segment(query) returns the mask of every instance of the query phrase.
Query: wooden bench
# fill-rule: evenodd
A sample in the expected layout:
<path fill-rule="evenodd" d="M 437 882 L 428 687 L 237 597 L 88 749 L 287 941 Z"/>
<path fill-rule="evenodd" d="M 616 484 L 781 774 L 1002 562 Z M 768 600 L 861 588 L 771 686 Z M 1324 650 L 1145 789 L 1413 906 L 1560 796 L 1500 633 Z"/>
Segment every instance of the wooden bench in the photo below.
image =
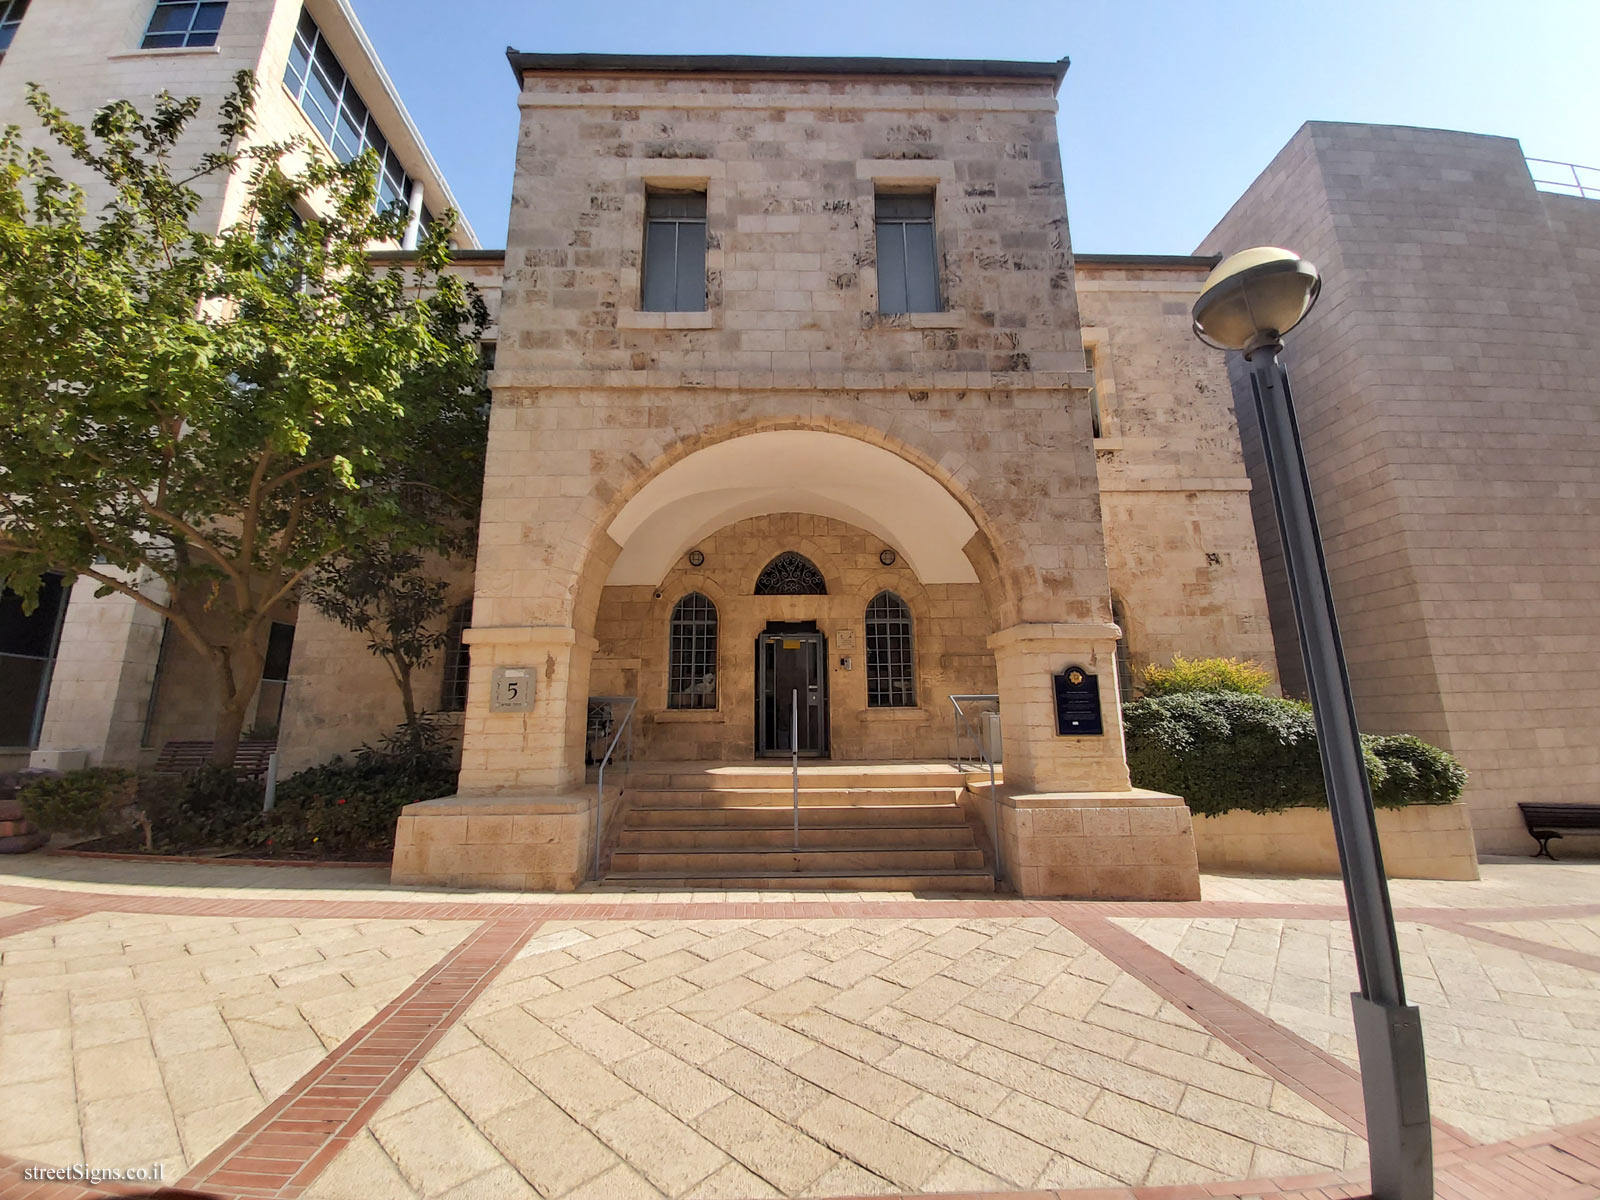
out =
<path fill-rule="evenodd" d="M 209 765 L 214 742 L 209 741 L 168 741 L 161 750 L 153 770 L 164 773 L 186 773 L 195 771 Z M 276 740 L 243 740 L 238 744 L 233 761 L 233 769 L 245 777 L 259 777 L 266 773 L 270 756 L 276 751 Z"/>
<path fill-rule="evenodd" d="M 1600 804 L 1548 803 L 1518 803 L 1528 832 L 1541 843 L 1535 856 L 1554 857 L 1548 850 L 1550 840 L 1561 838 L 1563 832 L 1600 834 Z"/>

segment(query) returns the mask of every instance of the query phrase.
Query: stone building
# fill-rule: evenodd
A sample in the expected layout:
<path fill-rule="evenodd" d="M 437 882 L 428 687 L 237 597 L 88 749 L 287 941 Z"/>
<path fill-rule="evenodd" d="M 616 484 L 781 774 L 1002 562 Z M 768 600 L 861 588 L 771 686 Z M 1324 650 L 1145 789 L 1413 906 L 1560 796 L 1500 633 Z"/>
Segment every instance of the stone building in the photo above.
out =
<path fill-rule="evenodd" d="M 26 102 L 28 83 L 38 82 L 72 118 L 84 122 L 100 105 L 126 97 L 144 105 L 162 89 L 201 98 L 203 118 L 195 122 L 179 152 L 194 158 L 214 148 L 215 112 L 241 70 L 254 71 L 259 81 L 255 137 L 263 143 L 300 135 L 346 160 L 371 147 L 382 161 L 381 199 L 410 205 L 414 229 L 455 204 L 451 193 L 348 4 L 337 0 L 235 0 L 198 4 L 180 0 L 5 0 L 0 3 L 0 126 L 16 124 L 36 142 L 45 137 Z M 0 599 L 0 667 L 9 686 L 0 689 L 0 769 L 34 764 L 53 766 L 151 761 L 167 740 L 209 737 L 214 701 L 197 653 L 182 637 L 166 635 L 161 618 L 124 596 L 95 599 L 96 583 L 83 577 L 67 592 L 55 576 L 45 580 L 40 610 L 24 618 L 14 595 Z M 277 614 L 268 635 L 267 665 L 246 729 L 269 735 L 278 728 L 292 657 L 297 609 L 290 603 Z M 196 226 L 214 231 L 238 220 L 246 189 L 237 177 L 203 179 Z M 90 209 L 104 200 L 85 173 L 56 147 L 49 146 L 58 171 L 89 188 Z M 462 221 L 453 235 L 464 250 L 478 245 L 470 226 Z"/>
<path fill-rule="evenodd" d="M 1411 732 L 1452 751 L 1472 773 L 1466 793 L 1480 851 L 1525 852 L 1530 845 L 1515 806 L 1518 800 L 1593 802 L 1600 789 L 1600 496 L 1600 197 L 1538 191 L 1516 140 L 1405 127 L 1313 123 L 1304 125 L 1201 245 L 1204 252 L 1228 253 L 1258 243 L 1289 245 L 1320 266 L 1324 300 L 1289 341 L 1287 353 L 1361 725 L 1368 732 Z M 1272 626 L 1286 688 L 1301 687 L 1292 614 L 1252 419 L 1241 420 L 1272 607 Z"/>
<path fill-rule="evenodd" d="M 1290 347 L 1366 726 L 1414 732 L 1454 749 L 1475 773 L 1475 815 L 1489 847 L 1509 840 L 1513 776 L 1545 749 L 1543 782 L 1576 799 L 1594 769 L 1579 740 L 1583 717 L 1541 722 L 1539 708 L 1577 709 L 1592 672 L 1555 698 L 1549 682 L 1582 646 L 1551 630 L 1549 619 L 1580 621 L 1588 478 L 1551 449 L 1593 414 L 1577 326 L 1595 310 L 1591 210 L 1534 194 L 1514 143 L 1449 134 L 1382 161 L 1340 184 L 1341 141 L 1388 137 L 1360 128 L 1308 126 L 1195 256 L 1074 255 L 1055 128 L 1064 63 L 511 54 L 521 119 L 507 248 L 481 251 L 464 227 L 455 267 L 479 285 L 495 314 L 493 400 L 478 556 L 452 573 L 450 645 L 416 682 L 425 703 L 460 724 L 459 794 L 408 808 L 397 829 L 397 881 L 565 889 L 599 872 L 623 881 L 760 886 L 989 886 L 996 873 L 1025 895 L 1194 896 L 1196 843 L 1183 799 L 1130 788 L 1118 714 L 1137 667 L 1181 654 L 1254 657 L 1300 686 L 1247 415 L 1241 423 L 1226 362 L 1191 336 L 1188 312 L 1218 254 L 1252 241 L 1286 241 L 1323 265 L 1327 298 Z M 149 763 L 167 739 L 208 736 L 207 698 L 140 612 L 74 594 L 56 639 L 9 616 L 0 653 L 32 636 L 42 718 L 13 761 Z M 286 772 L 347 752 L 400 720 L 398 693 L 362 639 L 305 609 L 293 614 L 293 657 L 262 688 Z M 449 196 L 343 3 L 230 2 L 219 34 L 267 78 L 293 80 L 297 28 L 324 32 L 429 208 Z M 1539 386 L 1578 397 L 1507 422 L 1512 326 L 1545 350 Z M 972 728 L 1003 763 L 1003 787 L 953 764 L 974 755 L 951 698 L 989 697 L 1001 720 Z M 1492 713 L 1478 669 L 1516 675 L 1538 660 L 1545 682 Z M 624 727 L 635 751 L 626 785 L 597 792 L 596 761 Z M 198 48 L 110 56 L 130 72 L 212 60 Z M 272 92 L 278 121 L 310 129 L 304 83 Z M 0 69 L 3 99 L 28 26 L 53 1 L 34 0 Z M 1401 264 L 1451 254 L 1432 295 Z M 133 77 L 101 82 L 74 107 L 153 86 Z M 796 756 L 807 821 L 788 841 Z M 1409 226 L 1384 207 L 1409 186 L 1416 194 Z M 1514 256 L 1527 286 L 1494 293 Z M 1473 479 L 1492 479 L 1500 503 L 1478 504 Z M 1519 465 L 1478 461 L 1500 439 Z M 1476 533 L 1426 533 L 1421 514 Z M 1481 612 L 1451 593 L 1483 582 Z M 1422 364 L 1400 360 L 1433 337 Z"/>

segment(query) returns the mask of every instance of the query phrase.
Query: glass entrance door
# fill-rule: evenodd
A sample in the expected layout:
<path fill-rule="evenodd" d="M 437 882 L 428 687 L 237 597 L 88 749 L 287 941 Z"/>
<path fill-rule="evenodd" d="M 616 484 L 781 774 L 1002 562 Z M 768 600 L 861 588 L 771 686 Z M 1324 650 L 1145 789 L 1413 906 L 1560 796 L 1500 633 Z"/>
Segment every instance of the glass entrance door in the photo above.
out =
<path fill-rule="evenodd" d="M 826 651 L 824 635 L 816 631 L 768 631 L 757 639 L 757 717 L 756 748 L 759 755 L 786 756 L 791 754 L 792 715 L 796 701 L 799 705 L 798 749 L 801 756 L 820 757 L 828 754 L 828 715 L 826 681 Z"/>

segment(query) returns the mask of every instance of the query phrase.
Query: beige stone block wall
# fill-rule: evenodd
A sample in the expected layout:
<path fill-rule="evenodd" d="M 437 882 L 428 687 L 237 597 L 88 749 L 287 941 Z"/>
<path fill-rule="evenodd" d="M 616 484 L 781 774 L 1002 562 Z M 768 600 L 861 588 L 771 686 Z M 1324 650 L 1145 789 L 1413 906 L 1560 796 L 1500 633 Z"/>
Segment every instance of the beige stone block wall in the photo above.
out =
<path fill-rule="evenodd" d="M 87 751 L 92 765 L 136 765 L 161 643 L 162 619 L 150 609 L 119 593 L 96 599 L 97 581 L 80 576 L 70 592 L 37 751 L 43 765 L 54 765 L 48 756 L 57 751 Z M 143 584 L 153 598 L 163 597 L 163 585 L 156 579 Z"/>
<path fill-rule="evenodd" d="M 1338 875 L 1340 867 L 1331 815 L 1324 809 L 1301 808 L 1266 814 L 1238 811 L 1194 818 L 1194 837 L 1201 867 L 1208 870 L 1325 875 Z M 1377 810 L 1377 823 L 1386 874 L 1392 878 L 1475 880 L 1480 876 L 1469 811 L 1464 804 L 1439 805 Z"/>
<path fill-rule="evenodd" d="M 1002 870 L 1019 894 L 1028 897 L 1068 897 L 1096 899 L 1198 900 L 1200 893 L 1194 834 L 1189 810 L 1178 797 L 1141 789 L 1099 793 L 1024 793 L 1007 788 L 999 800 Z"/>
<path fill-rule="evenodd" d="M 502 803 L 491 797 L 450 797 L 407 805 L 398 819 L 390 882 L 399 885 L 500 888 L 514 890 L 571 891 L 590 874 L 593 849 L 593 795 L 570 795 Z"/>
<path fill-rule="evenodd" d="M 1276 674 L 1277 665 L 1251 507 L 1250 491 L 1224 358 L 1194 338 L 1188 313 L 1210 268 L 1204 262 L 1153 264 L 1096 257 L 1078 262 L 1077 283 L 1086 343 L 1093 351 L 1102 434 L 1095 445 L 1110 581 L 1135 682 L 1142 666 L 1169 663 L 1174 654 L 1235 656 L 1260 661 Z"/>
<path fill-rule="evenodd" d="M 1600 252 L 1600 222 L 1533 189 L 1519 145 L 1508 139 L 1423 129 L 1314 123 L 1303 127 L 1203 244 L 1206 251 L 1228 252 L 1259 243 L 1287 244 L 1318 263 L 1325 279 L 1320 304 L 1290 340 L 1287 354 L 1360 721 L 1367 732 L 1412 732 L 1455 753 L 1472 775 L 1464 794 L 1480 850 L 1521 852 L 1526 846 L 1517 800 L 1592 801 L 1600 787 L 1600 617 L 1593 549 L 1600 539 L 1600 348 L 1593 338 L 1596 294 L 1590 264 Z M 1281 659 L 1290 631 L 1287 595 L 1268 571 Z M 1271 521 L 1258 489 L 1257 534 L 1269 546 Z M 1259 455 L 1246 425 L 1247 460 Z"/>
<path fill-rule="evenodd" d="M 671 760 L 738 760 L 754 756 L 756 639 L 771 621 L 814 621 L 825 637 L 832 759 L 943 759 L 953 752 L 953 727 L 949 694 L 995 691 L 994 660 L 984 643 L 991 623 L 978 584 L 923 586 L 903 560 L 885 568 L 877 558 L 885 543 L 866 532 L 829 518 L 790 513 L 747 519 L 718 531 L 697 543 L 706 560 L 698 570 L 681 559 L 658 587 L 606 587 L 601 595 L 591 687 L 596 694 L 637 695 L 636 753 L 640 758 Z M 713 711 L 667 709 L 668 631 L 673 606 L 691 591 L 703 593 L 718 606 L 718 704 Z M 911 608 L 916 666 L 916 708 L 868 708 L 865 605 L 883 589 L 899 595 Z M 824 573 L 827 596 L 755 596 L 753 587 L 763 567 L 786 549 L 804 554 Z"/>

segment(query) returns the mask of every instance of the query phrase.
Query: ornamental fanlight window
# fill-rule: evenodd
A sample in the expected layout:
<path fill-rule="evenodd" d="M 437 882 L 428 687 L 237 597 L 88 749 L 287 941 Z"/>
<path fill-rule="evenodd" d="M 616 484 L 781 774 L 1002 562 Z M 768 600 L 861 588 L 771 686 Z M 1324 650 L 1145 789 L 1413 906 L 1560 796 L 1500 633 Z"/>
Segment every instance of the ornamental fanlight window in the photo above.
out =
<path fill-rule="evenodd" d="M 827 591 L 824 577 L 818 568 L 806 557 L 794 551 L 785 551 L 772 560 L 763 570 L 758 578 L 754 591 L 755 595 L 825 595 Z"/>

